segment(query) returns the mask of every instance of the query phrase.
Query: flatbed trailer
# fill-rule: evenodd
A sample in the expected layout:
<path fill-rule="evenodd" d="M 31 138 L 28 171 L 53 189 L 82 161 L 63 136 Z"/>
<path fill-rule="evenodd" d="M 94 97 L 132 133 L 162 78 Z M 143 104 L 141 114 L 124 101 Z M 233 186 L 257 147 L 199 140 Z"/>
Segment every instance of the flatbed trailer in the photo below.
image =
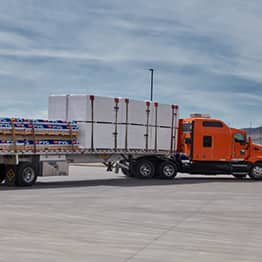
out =
<path fill-rule="evenodd" d="M 6 185 L 13 186 L 32 186 L 35 182 L 38 176 L 64 176 L 68 174 L 70 164 L 85 163 L 103 163 L 108 171 L 115 171 L 116 173 L 122 170 L 124 174 L 131 177 L 134 176 L 141 178 L 147 178 L 152 177 L 155 173 L 154 165 L 158 162 L 170 159 L 170 155 L 166 152 L 160 151 L 156 152 L 152 151 L 134 150 L 126 151 L 120 150 L 116 151 L 106 150 L 98 150 L 94 151 L 88 150 L 80 150 L 76 151 L 46 151 L 34 153 L 30 152 L 0 152 L 0 182 L 5 181 Z M 135 172 L 134 168 L 135 162 L 138 169 L 136 175 L 133 173 Z M 132 172 L 130 172 L 132 166 Z"/>
<path fill-rule="evenodd" d="M 64 96 L 49 96 L 49 121 L 71 123 L 77 123 L 79 129 L 78 144 L 71 150 L 67 149 L 51 150 L 48 147 L 47 150 L 23 150 L 19 149 L 11 150 L 0 150 L 0 182 L 5 180 L 6 184 L 10 185 L 25 186 L 30 186 L 35 183 L 37 176 L 68 175 L 69 164 L 86 163 L 103 163 L 108 171 L 117 171 L 122 170 L 124 174 L 131 177 L 135 175 L 141 178 L 146 178 L 153 177 L 156 172 L 156 163 L 169 158 L 175 153 L 178 116 L 178 106 L 174 105 L 165 105 L 157 103 L 151 103 L 147 101 L 138 101 L 126 99 L 100 97 L 96 97 L 92 95 L 66 95 Z"/>

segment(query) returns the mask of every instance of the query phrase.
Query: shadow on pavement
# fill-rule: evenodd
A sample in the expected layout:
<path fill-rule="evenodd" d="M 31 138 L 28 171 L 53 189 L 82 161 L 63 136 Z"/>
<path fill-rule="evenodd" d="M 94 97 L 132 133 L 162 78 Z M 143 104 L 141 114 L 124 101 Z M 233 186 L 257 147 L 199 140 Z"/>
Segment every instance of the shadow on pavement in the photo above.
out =
<path fill-rule="evenodd" d="M 158 179 L 145 179 L 127 178 L 125 177 L 104 179 L 82 180 L 58 181 L 49 181 L 45 182 L 41 181 L 36 183 L 33 187 L 9 187 L 3 184 L 0 185 L 0 191 L 7 190 L 43 189 L 62 188 L 87 187 L 105 186 L 120 187 L 130 187 L 153 186 L 162 186 L 173 185 L 175 186 L 191 184 L 214 183 L 258 183 L 262 182 L 262 181 L 255 181 L 248 179 L 238 179 L 230 177 L 199 177 L 193 176 L 195 177 L 178 177 L 174 179 L 170 180 Z"/>

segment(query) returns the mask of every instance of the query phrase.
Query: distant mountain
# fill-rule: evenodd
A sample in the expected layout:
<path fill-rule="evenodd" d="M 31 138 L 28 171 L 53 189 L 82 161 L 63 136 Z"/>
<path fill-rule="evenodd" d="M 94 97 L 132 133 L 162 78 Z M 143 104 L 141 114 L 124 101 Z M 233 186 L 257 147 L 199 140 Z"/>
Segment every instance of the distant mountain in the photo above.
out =
<path fill-rule="evenodd" d="M 244 128 L 244 130 L 246 130 L 248 134 L 248 136 L 251 136 L 254 143 L 261 144 L 262 144 L 262 127 L 258 127 L 256 128 Z"/>

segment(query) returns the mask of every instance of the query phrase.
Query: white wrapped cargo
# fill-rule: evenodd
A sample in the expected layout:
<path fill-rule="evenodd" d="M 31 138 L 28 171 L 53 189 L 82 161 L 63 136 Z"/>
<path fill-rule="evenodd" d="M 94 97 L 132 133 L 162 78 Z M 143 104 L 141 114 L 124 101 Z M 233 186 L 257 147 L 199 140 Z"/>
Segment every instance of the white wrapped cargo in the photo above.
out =
<path fill-rule="evenodd" d="M 147 107 L 146 102 L 133 100 L 129 100 L 129 104 L 128 105 L 129 109 L 129 113 L 128 120 L 129 118 L 129 123 L 133 124 L 137 124 L 144 125 L 147 123 L 147 112 L 146 114 Z M 148 103 L 149 115 L 149 125 L 152 125 L 153 123 L 153 105 L 152 103 Z"/>
<path fill-rule="evenodd" d="M 65 95 L 61 96 L 50 96 L 49 101 L 49 108 L 48 113 L 50 121 L 60 119 L 70 121 L 77 121 L 80 130 L 79 143 L 81 148 L 96 150 L 152 150 L 156 151 L 163 150 L 167 151 L 171 149 L 171 142 L 175 144 L 175 133 L 177 122 L 177 112 L 178 108 L 174 106 L 135 100 L 85 95 Z"/>
<path fill-rule="evenodd" d="M 67 110 L 68 114 L 68 119 L 74 119 L 77 121 L 86 121 L 90 120 L 89 107 L 89 96 L 85 95 L 69 95 L 71 96 L 67 96 L 67 101 L 68 105 Z"/>
<path fill-rule="evenodd" d="M 94 123 L 94 134 L 93 138 L 94 148 L 99 149 L 110 149 L 114 148 L 114 128 L 113 124 Z M 91 137 L 91 135 L 92 123 L 80 122 L 78 124 L 80 132 L 79 141 L 80 147 L 88 149 L 92 148 Z M 119 125 L 118 132 L 117 148 L 124 148 L 124 144 L 123 137 L 124 139 L 123 131 L 123 127 Z"/>
<path fill-rule="evenodd" d="M 57 120 L 57 119 L 65 121 L 68 121 L 68 96 L 66 95 L 61 95 L 59 96 L 49 96 L 48 103 L 48 114 L 49 119 Z"/>

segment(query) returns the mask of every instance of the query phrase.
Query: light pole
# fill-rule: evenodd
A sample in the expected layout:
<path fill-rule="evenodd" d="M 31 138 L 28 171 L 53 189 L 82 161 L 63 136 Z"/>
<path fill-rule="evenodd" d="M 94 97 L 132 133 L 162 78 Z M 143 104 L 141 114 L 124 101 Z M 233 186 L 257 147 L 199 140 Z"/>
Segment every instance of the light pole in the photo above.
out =
<path fill-rule="evenodd" d="M 153 101 L 153 80 L 154 70 L 155 69 L 151 68 L 149 70 L 151 73 L 151 90 L 150 97 L 150 101 Z"/>

